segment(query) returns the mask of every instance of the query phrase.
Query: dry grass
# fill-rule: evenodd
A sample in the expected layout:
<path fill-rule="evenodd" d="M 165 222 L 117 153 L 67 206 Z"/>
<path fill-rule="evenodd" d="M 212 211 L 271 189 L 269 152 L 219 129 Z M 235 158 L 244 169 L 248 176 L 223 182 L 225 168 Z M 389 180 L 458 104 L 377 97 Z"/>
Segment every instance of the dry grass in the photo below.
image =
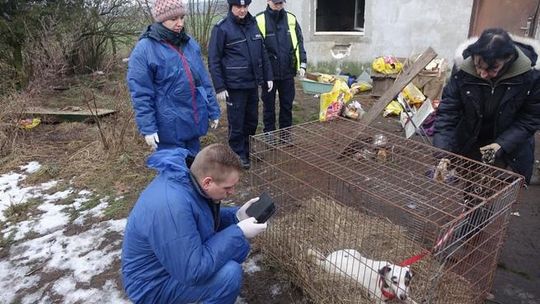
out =
<path fill-rule="evenodd" d="M 24 184 L 33 185 L 52 180 L 62 180 L 67 184 L 78 189 L 88 189 L 94 192 L 96 197 L 110 197 L 111 203 L 106 211 L 107 216 L 111 218 L 126 217 L 141 191 L 154 176 L 154 172 L 146 167 L 146 159 L 152 151 L 144 142 L 136 127 L 130 97 L 124 80 L 125 68 L 117 66 L 113 73 L 72 78 L 64 83 L 66 90 L 58 91 L 51 89 L 50 82 L 38 84 L 28 91 L 7 96 L 1 100 L 0 117 L 0 172 L 13 170 L 31 161 L 38 161 L 42 166 L 40 170 L 27 178 Z M 66 122 L 55 124 L 41 124 L 30 130 L 22 130 L 17 123 L 20 119 L 25 118 L 24 111 L 28 106 L 44 106 L 61 108 L 67 105 L 77 106 L 86 109 L 107 108 L 116 110 L 116 114 L 103 118 L 94 117 L 94 123 Z M 213 131 L 201 139 L 203 146 L 220 140 Z M 220 130 L 227 128 L 222 118 Z"/>
<path fill-rule="evenodd" d="M 89 189 L 100 197 L 120 198 L 109 207 L 114 211 L 106 213 L 111 217 L 118 218 L 127 216 L 139 193 L 155 174 L 146 167 L 145 159 L 152 152 L 144 143 L 136 128 L 129 96 L 123 80 L 124 70 L 119 70 L 116 81 L 106 82 L 106 88 L 94 89 L 82 82 L 72 87 L 80 91 L 77 95 L 67 90 L 53 94 L 48 87 L 42 89 L 32 88 L 32 94 L 26 93 L 13 94 L 1 100 L 0 117 L 1 124 L 0 133 L 2 140 L 0 146 L 0 169 L 4 172 L 15 169 L 31 161 L 39 161 L 43 168 L 26 179 L 25 184 L 36 184 L 50 180 L 62 180 L 79 189 Z M 117 110 L 116 114 L 106 118 L 96 118 L 94 123 L 68 122 L 57 124 L 47 124 L 43 123 L 32 129 L 26 130 L 19 128 L 17 122 L 22 118 L 26 118 L 23 113 L 26 106 L 34 105 L 62 106 L 65 102 L 64 96 L 70 96 L 70 104 L 84 107 L 85 104 L 91 107 L 105 107 Z M 87 78 L 91 85 L 96 82 L 94 78 Z"/>
<path fill-rule="evenodd" d="M 26 108 L 33 105 L 32 96 L 25 93 L 13 93 L 13 92 L 0 97 L 0 165 L 2 165 L 5 160 L 4 158 L 9 156 L 16 151 L 17 144 L 25 138 L 25 132 L 19 126 L 20 119 L 26 118 L 22 114 Z"/>
<path fill-rule="evenodd" d="M 372 303 L 365 291 L 357 282 L 338 275 L 330 275 L 314 264 L 306 254 L 308 249 L 314 249 L 326 255 L 333 251 L 343 249 L 354 249 L 369 259 L 389 261 L 396 264 L 405 259 L 418 254 L 422 247 L 407 238 L 405 229 L 386 220 L 362 213 L 350 207 L 343 206 L 333 201 L 320 198 L 314 198 L 308 201 L 301 202 L 295 212 L 275 219 L 271 228 L 273 232 L 265 234 L 267 244 L 280 244 L 275 246 L 270 245 L 265 247 L 282 267 L 292 273 L 297 284 L 309 294 L 316 303 Z M 414 276 L 411 291 L 411 298 L 419 302 L 427 296 L 432 296 L 430 303 L 473 303 L 474 294 L 470 288 L 471 284 L 456 274 L 449 272 L 440 272 L 442 266 L 429 255 L 411 266 Z M 435 274 L 441 275 L 439 280 Z"/>

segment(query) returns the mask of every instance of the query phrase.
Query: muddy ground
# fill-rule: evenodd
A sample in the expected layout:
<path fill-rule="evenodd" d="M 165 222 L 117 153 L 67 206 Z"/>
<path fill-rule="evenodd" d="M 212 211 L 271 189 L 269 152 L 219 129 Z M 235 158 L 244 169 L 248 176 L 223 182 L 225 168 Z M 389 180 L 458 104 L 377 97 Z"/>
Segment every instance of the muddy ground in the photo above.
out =
<path fill-rule="evenodd" d="M 93 155 L 94 145 L 99 145 L 94 139 L 99 135 L 92 126 L 81 124 L 60 124 L 58 125 L 43 125 L 23 137 L 18 145 L 22 147 L 22 155 L 11 155 L 7 161 L 13 163 L 5 168 L 7 170 L 23 164 L 27 161 L 36 160 L 60 170 L 66 180 L 75 177 L 71 182 L 78 186 L 90 187 L 88 180 L 93 176 L 100 176 L 101 182 L 92 182 L 93 188 L 107 188 L 111 183 L 116 194 L 125 196 L 124 201 L 129 201 L 111 217 L 116 219 L 125 217 L 138 194 L 151 177 L 145 175 L 150 171 L 144 168 L 144 160 L 149 152 L 138 134 L 126 136 L 125 140 L 129 140 L 129 148 L 116 162 L 112 161 L 111 168 L 124 168 L 127 172 L 117 175 L 120 179 L 111 180 L 107 174 L 110 168 L 94 171 L 88 169 L 101 162 L 107 163 L 100 154 Z M 492 290 L 495 302 L 487 303 L 524 304 L 540 304 L 540 185 L 533 185 L 522 192 L 519 202 L 514 208 L 520 215 L 511 217 L 506 242 L 502 251 Z M 246 274 L 241 295 L 244 301 L 239 303 L 255 304 L 292 303 L 311 303 L 299 288 L 291 284 L 284 270 L 264 257 L 258 263 L 262 271 Z M 319 107 L 319 99 L 309 94 L 304 94 L 298 84 L 294 112 L 294 123 L 317 120 Z M 404 135 L 396 118 L 380 118 L 371 125 L 399 135 Z M 226 118 L 222 118 L 219 129 L 210 133 L 211 141 L 226 142 L 227 130 Z M 122 285 L 119 275 L 119 263 L 115 263 L 107 272 L 100 275 L 100 277 L 115 279 L 119 290 Z M 246 199 L 249 183 L 249 176 L 245 174 L 239 186 L 237 198 Z M 361 98 L 363 105 L 368 108 L 376 99 L 364 94 Z M 265 244 L 254 242 L 252 256 L 258 255 Z M 540 136 L 537 132 L 536 159 L 540 159 Z M 44 100 L 58 100 L 54 91 L 50 96 L 40 98 Z M 43 280 L 40 284 L 49 284 L 55 280 L 54 276 Z M 8 250 L 0 250 L 0 260 L 6 256 Z M 120 127 L 124 123 L 133 123 L 130 119 L 117 122 Z M 92 287 L 99 287 L 101 280 L 93 283 Z M 68 229 L 66 233 L 78 233 Z M 125 96 L 119 98 L 127 100 Z"/>
<path fill-rule="evenodd" d="M 507 234 L 507 239 L 501 252 L 492 290 L 493 298 L 485 303 L 524 304 L 540 304 L 540 186 L 538 182 L 523 190 L 519 199 L 519 203 L 514 206 L 514 211 L 520 215 L 511 216 Z M 246 277 L 241 296 L 249 303 L 266 304 L 291 303 L 312 303 L 303 294 L 301 290 L 289 283 L 282 270 L 275 263 L 262 259 L 262 271 Z M 296 97 L 295 116 L 312 117 L 318 110 L 318 99 L 312 95 L 304 94 L 298 84 Z M 372 124 L 376 127 L 397 134 L 403 134 L 397 118 L 380 118 Z M 377 99 L 366 95 L 361 97 L 363 105 L 371 105 Z M 536 133 L 536 160 L 540 159 L 540 133 Z M 258 251 L 265 244 L 256 244 L 254 249 Z M 274 292 L 279 288 L 279 293 Z"/>

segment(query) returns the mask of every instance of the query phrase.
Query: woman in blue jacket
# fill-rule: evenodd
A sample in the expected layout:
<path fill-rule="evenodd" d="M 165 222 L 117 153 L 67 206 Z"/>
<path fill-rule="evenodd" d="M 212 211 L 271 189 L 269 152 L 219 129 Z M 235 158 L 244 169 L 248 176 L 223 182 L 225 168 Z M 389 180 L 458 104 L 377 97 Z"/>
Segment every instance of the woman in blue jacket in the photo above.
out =
<path fill-rule="evenodd" d="M 242 265 L 250 250 L 249 239 L 266 230 L 266 223 L 257 223 L 255 218 L 247 216 L 246 209 L 259 198 L 251 199 L 241 207 L 220 207 L 220 201 L 233 194 L 242 170 L 239 158 L 230 148 L 222 144 L 212 144 L 201 150 L 194 159 L 191 169 L 187 168 L 185 161 L 188 151 L 182 148 L 158 150 L 149 158 L 148 165 L 160 172 L 141 194 L 127 220 L 122 250 L 122 271 L 124 287 L 129 298 L 136 303 L 206 303 L 233 304 L 240 291 L 242 280 Z"/>
<path fill-rule="evenodd" d="M 194 39 L 185 33 L 184 22 L 185 10 L 181 0 L 157 0 L 152 9 L 152 13 L 155 20 L 142 35 L 130 56 L 127 77 L 128 86 L 131 94 L 136 120 L 139 130 L 145 137 L 146 142 L 155 149 L 178 147 L 188 149 L 193 157 L 200 149 L 200 143 L 199 138 L 207 133 L 209 124 L 213 128 L 217 127 L 220 115 L 220 109 L 202 59 L 199 45 Z"/>

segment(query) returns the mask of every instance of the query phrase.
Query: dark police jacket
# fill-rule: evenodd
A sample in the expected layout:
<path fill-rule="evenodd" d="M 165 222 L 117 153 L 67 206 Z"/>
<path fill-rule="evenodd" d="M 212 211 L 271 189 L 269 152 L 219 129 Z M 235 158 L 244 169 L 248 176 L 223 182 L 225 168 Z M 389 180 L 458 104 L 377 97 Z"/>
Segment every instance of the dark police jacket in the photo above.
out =
<path fill-rule="evenodd" d="M 257 27 L 255 19 L 252 15 L 248 14 L 242 22 L 237 21 L 235 16 L 229 11 L 228 16 L 217 23 L 212 30 L 209 46 L 208 64 L 216 93 L 229 89 L 248 89 L 255 88 L 264 82 L 273 80 L 272 72 L 269 60 L 263 43 L 263 39 Z"/>
<path fill-rule="evenodd" d="M 444 89 L 441 103 L 437 111 L 433 144 L 437 147 L 456 153 L 478 159 L 472 155 L 478 155 L 477 151 L 481 146 L 496 142 L 501 146 L 501 157 L 514 171 L 525 176 L 528 183 L 532 173 L 534 158 L 534 132 L 539 129 L 540 121 L 540 73 L 537 69 L 538 49 L 534 49 L 530 44 L 517 43 L 518 57 L 504 74 L 493 82 L 481 79 L 477 74 L 471 56 L 465 59 L 461 58 L 461 63 L 457 62 L 449 82 Z M 486 111 L 489 107 L 488 102 L 495 103 L 496 107 L 491 112 L 490 119 L 487 118 Z M 527 39 L 526 42 L 535 43 Z"/>
<path fill-rule="evenodd" d="M 295 21 L 295 27 L 291 29 L 288 23 L 288 14 L 293 15 L 283 9 L 279 11 L 273 11 L 268 5 L 266 10 L 258 14 L 256 18 L 264 13 L 265 31 L 263 34 L 266 48 L 272 65 L 273 74 L 275 80 L 288 79 L 292 78 L 296 75 L 298 67 L 306 68 L 307 59 L 306 52 L 304 48 L 302 32 L 299 23 Z M 291 30 L 294 30 L 297 38 L 297 44 L 293 45 L 291 37 Z M 297 49 L 299 58 L 297 58 Z"/>

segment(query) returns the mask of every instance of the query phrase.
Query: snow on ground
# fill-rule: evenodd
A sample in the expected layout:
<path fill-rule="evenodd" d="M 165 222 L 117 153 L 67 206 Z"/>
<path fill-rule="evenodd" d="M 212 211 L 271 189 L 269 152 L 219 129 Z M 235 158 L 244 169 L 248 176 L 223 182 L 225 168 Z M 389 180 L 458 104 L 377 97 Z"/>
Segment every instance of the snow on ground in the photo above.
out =
<path fill-rule="evenodd" d="M 4 240 L 10 240 L 14 242 L 11 246 L 7 258 L 0 259 L 0 288 L 3 292 L 0 303 L 49 303 L 54 301 L 64 303 L 129 303 L 116 280 L 106 280 L 100 288 L 91 287 L 91 280 L 103 272 L 119 271 L 111 268 L 114 262 L 120 259 L 122 235 L 126 220 L 95 221 L 103 216 L 103 212 L 109 203 L 109 198 L 101 198 L 96 206 L 90 209 L 84 208 L 84 203 L 89 201 L 93 194 L 89 191 L 70 188 L 50 194 L 44 193 L 57 185 L 59 181 L 51 181 L 35 186 L 23 187 L 18 184 L 31 174 L 37 172 L 41 166 L 36 161 L 20 167 L 25 172 L 10 172 L 0 176 L 0 222 L 5 222 L 0 233 Z M 14 223 L 6 220 L 5 211 L 11 207 L 31 201 L 40 201 L 33 212 L 29 212 L 24 220 Z M 244 271 L 249 274 L 261 270 L 257 264 L 261 257 L 257 255 L 245 261 Z M 82 227 L 89 219 L 93 219 L 95 223 L 76 234 L 65 233 L 68 226 L 78 225 Z M 238 298 L 235 304 L 247 304 L 242 298 Z M 70 220 L 70 213 L 75 211 L 78 217 Z"/>
<path fill-rule="evenodd" d="M 86 190 L 77 191 L 71 188 L 49 194 L 44 192 L 58 184 L 57 180 L 30 187 L 22 187 L 18 185 L 30 174 L 39 171 L 40 165 L 36 162 L 32 162 L 22 167 L 23 173 L 11 172 L 0 176 L 0 221 L 6 221 L 5 212 L 8 208 L 34 200 L 39 200 L 40 204 L 34 208 L 39 212 L 29 212 L 25 220 L 16 223 L 6 222 L 1 232 L 4 240 L 10 239 L 16 242 L 11 246 L 7 259 L 0 260 L 0 290 L 4 290 L 1 303 L 48 303 L 60 298 L 62 303 L 128 303 L 116 282 L 108 280 L 98 289 L 89 287 L 91 279 L 103 272 L 109 271 L 112 263 L 120 258 L 121 237 L 125 224 L 125 219 L 119 220 L 102 221 L 92 225 L 85 231 L 71 235 L 63 234 L 70 223 L 70 211 L 78 211 L 78 217 L 72 222 L 76 225 L 81 225 L 91 217 L 101 217 L 108 204 L 107 199 L 101 199 L 98 205 L 88 210 L 81 209 L 83 203 L 88 201 L 92 193 Z M 71 202 L 62 201 L 71 196 L 75 198 Z M 117 237 L 110 238 L 111 233 L 116 233 Z M 54 275 L 52 279 L 46 278 Z"/>

